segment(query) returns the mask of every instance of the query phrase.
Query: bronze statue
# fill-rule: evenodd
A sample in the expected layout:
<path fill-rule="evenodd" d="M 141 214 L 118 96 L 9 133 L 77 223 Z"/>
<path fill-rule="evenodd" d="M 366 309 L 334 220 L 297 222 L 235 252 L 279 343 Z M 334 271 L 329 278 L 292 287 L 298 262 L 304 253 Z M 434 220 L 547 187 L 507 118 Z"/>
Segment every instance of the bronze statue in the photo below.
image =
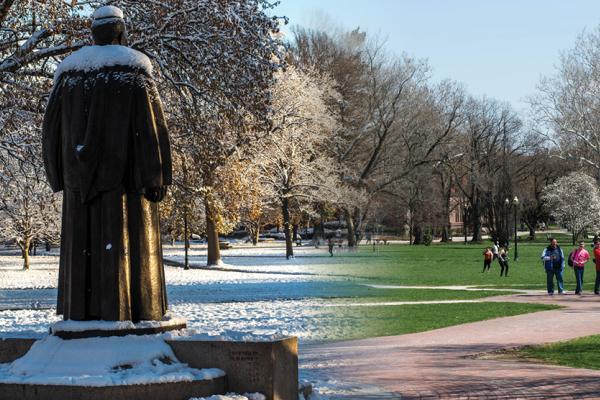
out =
<path fill-rule="evenodd" d="M 46 111 L 43 128 L 43 151 L 46 171 L 51 187 L 55 192 L 63 190 L 63 208 L 57 313 L 71 320 L 160 320 L 166 312 L 167 304 L 159 226 L 158 206 L 171 182 L 171 159 L 168 132 L 159 96 L 152 77 L 152 66 L 147 56 L 128 47 L 122 11 L 115 7 L 105 5 L 94 12 L 92 26 L 93 46 L 86 46 L 67 57 L 58 67 L 53 88 Z"/>

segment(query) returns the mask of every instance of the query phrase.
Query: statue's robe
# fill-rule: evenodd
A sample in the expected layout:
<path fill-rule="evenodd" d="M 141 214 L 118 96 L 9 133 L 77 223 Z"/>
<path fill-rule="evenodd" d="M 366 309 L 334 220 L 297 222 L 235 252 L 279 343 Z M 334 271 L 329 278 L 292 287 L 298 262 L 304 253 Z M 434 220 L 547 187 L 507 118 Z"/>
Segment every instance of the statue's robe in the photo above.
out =
<path fill-rule="evenodd" d="M 145 190 L 171 184 L 171 159 L 168 134 L 160 100 L 151 76 L 151 63 L 144 54 L 123 46 L 86 46 L 65 59 L 58 67 L 43 126 L 43 152 L 46 171 L 51 187 L 55 192 L 63 190 L 62 228 L 57 313 L 71 320 L 160 320 L 165 314 L 167 305 L 159 226 L 158 204 L 144 198 Z"/>

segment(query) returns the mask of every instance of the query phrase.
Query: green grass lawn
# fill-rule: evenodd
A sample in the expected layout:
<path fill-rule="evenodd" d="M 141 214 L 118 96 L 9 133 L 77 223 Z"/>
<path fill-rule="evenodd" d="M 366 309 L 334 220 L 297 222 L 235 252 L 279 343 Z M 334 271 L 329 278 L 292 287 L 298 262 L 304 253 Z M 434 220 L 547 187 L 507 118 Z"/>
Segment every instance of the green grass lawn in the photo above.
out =
<path fill-rule="evenodd" d="M 337 300 L 349 302 L 382 302 L 405 301 L 426 301 L 449 300 L 462 300 L 479 299 L 491 296 L 506 295 L 515 293 L 516 292 L 496 291 L 492 290 L 478 291 L 453 290 L 441 289 L 386 289 L 372 288 L 365 286 L 357 290 L 356 296 L 342 298 Z"/>
<path fill-rule="evenodd" d="M 361 246 L 357 253 L 339 253 L 332 259 L 332 263 L 325 267 L 332 274 L 339 274 L 367 282 L 394 285 L 425 285 L 429 286 L 450 285 L 481 285 L 502 288 L 519 288 L 544 289 L 546 277 L 540 258 L 542 251 L 546 244 L 545 240 L 543 243 L 519 243 L 519 261 L 512 261 L 512 251 L 508 278 L 499 276 L 500 269 L 498 263 L 494 261 L 490 273 L 482 273 L 482 251 L 490 243 L 478 244 L 435 244 L 431 246 L 382 245 L 374 253 L 371 246 Z M 586 289 L 590 291 L 596 274 L 590 261 L 587 266 L 584 280 Z M 567 265 L 564 275 L 566 290 L 571 291 L 575 289 L 575 279 L 572 270 Z M 563 251 L 568 254 L 572 246 L 568 243 L 562 243 Z"/>
<path fill-rule="evenodd" d="M 581 368 L 600 369 L 600 335 L 595 335 L 547 345 L 526 347 L 521 349 L 516 352 L 517 356 L 537 359 L 548 363 L 574 367 Z"/>
<path fill-rule="evenodd" d="M 461 243 L 445 244 L 435 244 L 431 246 L 381 245 L 374 252 L 372 246 L 360 246 L 357 252 L 338 252 L 326 264 L 314 263 L 314 272 L 350 279 L 358 284 L 353 293 L 344 295 L 337 299 L 329 299 L 339 307 L 327 307 L 327 312 L 315 316 L 315 324 L 319 326 L 321 340 L 341 340 L 413 333 L 460 324 L 557 308 L 556 307 L 536 304 L 479 302 L 475 303 L 362 306 L 356 303 L 369 303 L 403 301 L 421 301 L 479 299 L 490 296 L 511 294 L 492 290 L 496 288 L 528 289 L 545 289 L 546 275 L 540 259 L 541 253 L 547 242 L 545 237 L 535 243 L 519 243 L 519 259 L 516 263 L 511 256 L 509 277 L 499 277 L 499 263 L 494 262 L 490 272 L 482 273 L 483 249 L 491 243 L 465 245 Z M 400 285 L 409 286 L 483 286 L 490 289 L 485 291 L 473 291 L 438 289 L 389 289 L 371 288 L 362 284 Z M 567 267 L 564 275 L 566 290 L 573 291 L 575 280 L 571 269 Z M 592 265 L 588 265 L 586 287 L 589 291 L 594 274 Z M 567 255 L 572 247 L 565 240 L 561 240 L 563 250 Z"/>
<path fill-rule="evenodd" d="M 454 325 L 526 313 L 554 309 L 558 307 L 538 304 L 508 303 L 491 303 L 472 303 L 412 305 L 391 306 L 335 307 L 328 308 L 329 313 L 317 317 L 321 341 L 327 341 L 346 340 L 395 335 L 418 332 L 441 328 Z"/>

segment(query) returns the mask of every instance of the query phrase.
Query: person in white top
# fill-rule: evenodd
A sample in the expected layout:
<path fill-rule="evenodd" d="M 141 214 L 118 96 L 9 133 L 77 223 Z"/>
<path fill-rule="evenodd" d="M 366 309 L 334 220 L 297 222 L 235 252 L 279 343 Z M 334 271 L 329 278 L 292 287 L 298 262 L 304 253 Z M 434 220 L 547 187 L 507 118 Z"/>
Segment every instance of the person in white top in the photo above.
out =
<path fill-rule="evenodd" d="M 494 260 L 498 258 L 499 248 L 498 242 L 496 241 L 493 246 L 492 248 L 493 258 Z"/>

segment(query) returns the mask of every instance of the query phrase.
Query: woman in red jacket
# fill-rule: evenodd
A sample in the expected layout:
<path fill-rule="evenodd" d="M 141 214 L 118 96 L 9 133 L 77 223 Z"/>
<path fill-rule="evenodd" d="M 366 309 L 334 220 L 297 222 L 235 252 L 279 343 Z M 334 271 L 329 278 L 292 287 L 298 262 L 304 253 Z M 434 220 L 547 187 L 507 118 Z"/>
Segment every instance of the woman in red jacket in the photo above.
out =
<path fill-rule="evenodd" d="M 594 288 L 594 292 L 596 295 L 600 294 L 600 242 L 595 242 L 594 245 L 594 249 L 593 251 L 595 264 L 596 274 L 595 284 Z"/>

